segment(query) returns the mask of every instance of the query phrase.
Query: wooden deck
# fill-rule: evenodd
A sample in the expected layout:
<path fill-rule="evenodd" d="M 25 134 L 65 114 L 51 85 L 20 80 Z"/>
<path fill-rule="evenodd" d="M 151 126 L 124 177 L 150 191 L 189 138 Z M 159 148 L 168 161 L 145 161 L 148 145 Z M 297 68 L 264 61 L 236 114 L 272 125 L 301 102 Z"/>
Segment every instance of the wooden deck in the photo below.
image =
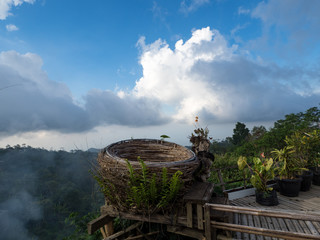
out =
<path fill-rule="evenodd" d="M 316 214 L 320 215 L 320 186 L 312 185 L 311 191 L 305 192 L 300 192 L 299 197 L 288 197 L 281 195 L 278 192 L 279 205 L 269 207 L 260 205 L 255 202 L 255 196 L 248 196 L 230 201 L 230 205 L 249 208 L 256 208 L 275 211 L 287 212 L 298 211 L 303 214 L 309 215 Z M 233 213 L 233 223 L 246 226 L 251 226 L 293 232 L 311 234 L 320 237 L 320 219 L 315 221 L 309 221 L 290 219 L 261 216 L 239 213 Z M 243 239 L 258 240 L 262 239 L 273 240 L 279 238 L 265 237 L 252 234 L 236 232 L 234 235 L 234 239 Z"/>
<path fill-rule="evenodd" d="M 227 201 L 225 198 L 220 199 L 216 197 L 210 198 L 214 184 L 206 183 L 195 183 L 194 187 L 184 196 L 185 206 L 175 212 L 168 215 L 164 215 L 160 213 L 149 216 L 118 211 L 111 206 L 105 205 L 101 207 L 101 217 L 98 218 L 88 223 L 88 233 L 91 234 L 100 229 L 103 234 L 105 240 L 117 239 L 120 235 L 127 233 L 139 225 L 134 224 L 126 229 L 117 233 L 113 233 L 107 228 L 112 222 L 115 217 L 133 220 L 140 222 L 152 222 L 167 225 L 167 231 L 199 239 L 216 240 L 223 236 L 228 236 L 227 239 L 260 240 L 271 240 L 286 239 L 301 240 L 320 239 L 320 186 L 312 186 L 311 190 L 307 192 L 300 192 L 299 197 L 290 198 L 278 194 L 279 205 L 270 207 L 258 205 L 255 201 L 255 196 L 249 196 L 236 199 Z M 236 195 L 240 197 L 242 193 Z M 150 234 L 154 234 L 157 232 L 151 232 Z"/>

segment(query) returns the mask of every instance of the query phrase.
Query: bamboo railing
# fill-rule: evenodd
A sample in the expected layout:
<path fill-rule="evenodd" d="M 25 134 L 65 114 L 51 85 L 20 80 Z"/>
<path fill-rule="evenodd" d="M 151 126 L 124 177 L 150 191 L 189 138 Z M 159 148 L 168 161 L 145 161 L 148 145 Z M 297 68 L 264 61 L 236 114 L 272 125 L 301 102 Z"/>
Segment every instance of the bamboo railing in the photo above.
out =
<path fill-rule="evenodd" d="M 241 232 L 272 237 L 286 239 L 320 239 L 320 235 L 315 235 L 298 232 L 291 232 L 273 229 L 250 226 L 241 225 L 230 223 L 219 222 L 211 220 L 211 210 L 221 211 L 234 213 L 277 218 L 293 219 L 297 219 L 307 221 L 320 221 L 320 214 L 311 213 L 309 212 L 303 213 L 296 211 L 278 211 L 262 209 L 252 208 L 248 208 L 235 206 L 215 204 L 206 203 L 204 206 L 205 224 L 205 235 L 207 240 L 215 239 L 215 233 L 217 229 L 220 229 L 235 232 Z M 213 228 L 213 233 L 211 231 Z"/>

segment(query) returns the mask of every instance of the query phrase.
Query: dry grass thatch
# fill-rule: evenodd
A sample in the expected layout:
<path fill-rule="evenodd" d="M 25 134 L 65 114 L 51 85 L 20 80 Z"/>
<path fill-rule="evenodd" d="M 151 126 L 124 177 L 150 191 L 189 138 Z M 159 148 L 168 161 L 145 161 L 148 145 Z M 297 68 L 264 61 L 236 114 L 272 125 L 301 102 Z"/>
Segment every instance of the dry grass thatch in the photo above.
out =
<path fill-rule="evenodd" d="M 193 172 L 199 167 L 199 161 L 192 151 L 184 147 L 177 144 L 160 140 L 146 139 L 133 139 L 129 140 L 125 140 L 114 143 L 105 148 L 99 153 L 98 158 L 99 167 L 98 171 L 100 176 L 114 186 L 121 200 L 126 197 L 124 192 L 129 183 L 129 175 L 127 159 L 135 171 L 141 171 L 141 165 L 137 159 L 139 157 L 143 160 L 150 174 L 155 173 L 158 177 L 159 181 L 161 181 L 161 174 L 164 167 L 167 169 L 168 176 L 171 176 L 178 171 L 182 172 L 181 179 L 183 183 L 182 191 L 185 191 L 191 184 L 193 180 Z"/>

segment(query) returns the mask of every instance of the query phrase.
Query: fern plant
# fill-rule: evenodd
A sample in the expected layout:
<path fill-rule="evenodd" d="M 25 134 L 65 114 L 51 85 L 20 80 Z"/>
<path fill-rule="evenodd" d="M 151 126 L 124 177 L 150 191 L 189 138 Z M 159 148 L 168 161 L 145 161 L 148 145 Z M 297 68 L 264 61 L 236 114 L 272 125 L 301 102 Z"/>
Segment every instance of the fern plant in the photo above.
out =
<path fill-rule="evenodd" d="M 181 188 L 182 184 L 181 177 L 183 172 L 178 171 L 169 179 L 166 167 L 162 169 L 161 179 L 158 178 L 156 173 L 150 174 L 143 160 L 138 157 L 139 162 L 141 167 L 141 171 L 137 171 L 133 169 L 129 161 L 127 161 L 127 164 L 130 178 L 128 190 L 127 189 L 128 195 L 127 201 L 130 207 L 139 211 L 150 214 L 160 209 L 164 209 L 168 207 L 172 203 L 173 203 Z"/>
<path fill-rule="evenodd" d="M 93 174 L 94 179 L 98 182 L 100 189 L 104 195 L 108 203 L 122 210 L 131 210 L 141 212 L 147 214 L 151 214 L 159 210 L 165 210 L 172 206 L 182 186 L 182 171 L 177 171 L 170 177 L 166 168 L 162 168 L 161 174 L 151 173 L 142 159 L 139 156 L 137 159 L 140 165 L 140 169 L 134 169 L 130 162 L 126 160 L 128 172 L 128 185 L 122 187 L 126 188 L 121 191 L 110 181 L 104 177 L 97 171 Z"/>

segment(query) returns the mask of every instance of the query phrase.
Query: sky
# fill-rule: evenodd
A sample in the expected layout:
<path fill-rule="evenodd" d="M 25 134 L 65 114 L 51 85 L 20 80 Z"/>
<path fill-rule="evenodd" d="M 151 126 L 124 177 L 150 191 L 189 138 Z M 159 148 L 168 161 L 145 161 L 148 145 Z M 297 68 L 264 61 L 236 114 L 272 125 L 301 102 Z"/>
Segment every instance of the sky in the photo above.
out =
<path fill-rule="evenodd" d="M 263 125 L 269 127 L 287 114 L 301 112 L 320 104 L 320 26 L 320 0 L 268 0 L 264 1 L 246 0 L 122 0 L 112 1 L 98 0 L 82 1 L 68 0 L 0 0 L 0 146 L 22 144 L 49 149 L 74 149 L 101 148 L 119 140 L 134 138 L 159 138 L 163 134 L 170 136 L 170 141 L 189 146 L 188 137 L 195 127 L 209 127 L 211 138 L 221 140 L 232 135 L 236 122 L 244 122 L 248 128 Z M 196 116 L 200 118 L 197 126 L 194 121 Z"/>

